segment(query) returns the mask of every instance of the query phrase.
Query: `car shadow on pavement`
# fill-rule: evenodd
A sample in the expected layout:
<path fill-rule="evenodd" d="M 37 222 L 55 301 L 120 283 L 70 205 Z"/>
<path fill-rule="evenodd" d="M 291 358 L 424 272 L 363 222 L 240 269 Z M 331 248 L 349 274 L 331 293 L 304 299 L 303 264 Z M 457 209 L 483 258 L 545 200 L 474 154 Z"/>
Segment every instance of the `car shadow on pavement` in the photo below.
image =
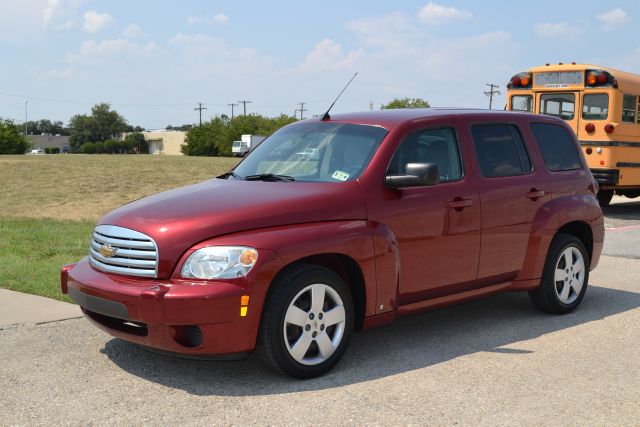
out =
<path fill-rule="evenodd" d="M 591 285 L 581 306 L 575 312 L 562 316 L 545 314 L 533 309 L 525 293 L 509 293 L 466 304 L 430 312 L 402 319 L 385 328 L 354 334 L 350 347 L 341 362 L 327 375 L 311 380 L 301 381 L 275 374 L 263 367 L 259 360 L 252 355 L 246 361 L 224 362 L 190 360 L 156 354 L 130 343 L 117 339 L 109 340 L 101 351 L 114 363 L 124 370 L 143 379 L 169 387 L 181 389 L 195 395 L 241 396 L 278 394 L 325 389 L 373 380 L 431 366 L 462 356 L 479 352 L 503 353 L 505 357 L 527 357 L 533 351 L 507 347 L 509 345 L 594 321 L 640 307 L 640 294 Z"/>
<path fill-rule="evenodd" d="M 635 202 L 614 203 L 608 206 L 602 208 L 605 218 L 617 219 L 626 220 L 640 220 L 640 201 Z"/>

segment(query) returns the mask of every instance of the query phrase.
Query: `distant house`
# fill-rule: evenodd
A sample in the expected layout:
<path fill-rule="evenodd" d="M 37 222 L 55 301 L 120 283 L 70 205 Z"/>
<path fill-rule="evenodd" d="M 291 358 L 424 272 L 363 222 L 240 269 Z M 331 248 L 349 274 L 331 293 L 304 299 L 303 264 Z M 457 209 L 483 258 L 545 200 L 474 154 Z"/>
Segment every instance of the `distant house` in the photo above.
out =
<path fill-rule="evenodd" d="M 182 131 L 162 130 L 158 130 L 154 131 L 143 131 L 142 133 L 149 145 L 149 154 L 182 155 L 181 147 L 185 142 L 186 132 Z"/>
<path fill-rule="evenodd" d="M 40 149 L 44 151 L 46 147 L 47 148 L 59 148 L 60 153 L 69 152 L 70 149 L 69 136 L 51 135 L 44 134 L 42 135 L 29 135 L 28 137 L 34 149 Z"/>

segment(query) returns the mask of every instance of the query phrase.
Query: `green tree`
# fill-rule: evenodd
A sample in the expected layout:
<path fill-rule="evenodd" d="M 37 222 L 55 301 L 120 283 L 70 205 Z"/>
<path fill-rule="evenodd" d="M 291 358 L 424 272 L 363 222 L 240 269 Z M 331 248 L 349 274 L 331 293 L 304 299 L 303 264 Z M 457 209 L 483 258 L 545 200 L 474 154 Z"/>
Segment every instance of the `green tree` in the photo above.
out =
<path fill-rule="evenodd" d="M 381 109 L 402 109 L 429 108 L 430 104 L 426 101 L 421 98 L 410 98 L 406 97 L 404 98 L 396 98 L 386 104 L 381 105 Z"/>
<path fill-rule="evenodd" d="M 185 155 L 194 156 L 216 156 L 222 154 L 218 147 L 224 147 L 226 138 L 228 122 L 226 116 L 216 116 L 211 121 L 203 123 L 201 126 L 197 126 L 188 131 L 185 140 L 185 144 L 182 145 L 181 150 Z"/>
<path fill-rule="evenodd" d="M 239 116 L 232 119 L 225 115 L 215 117 L 210 121 L 189 130 L 181 150 L 185 155 L 200 156 L 230 156 L 233 141 L 240 139 L 242 134 L 250 134 L 268 136 L 283 126 L 296 121 L 296 117 L 281 115 L 275 118 L 267 118 L 256 114 L 244 116 Z"/>
<path fill-rule="evenodd" d="M 121 133 L 125 131 L 128 127 L 127 121 L 118 113 L 114 110 L 111 110 L 110 105 L 106 103 L 93 105 L 90 115 L 76 115 L 72 117 L 69 123 L 70 137 L 70 146 L 76 150 L 88 141 L 102 141 L 115 138 Z"/>
<path fill-rule="evenodd" d="M 140 132 L 134 132 L 126 135 L 124 142 L 128 152 L 134 152 L 147 154 L 149 149 L 148 144 L 144 137 L 144 135 Z"/>
<path fill-rule="evenodd" d="M 10 121 L 4 120 L 0 120 L 0 154 L 25 154 L 31 145 L 30 141 L 24 136 L 22 127 L 20 127 Z"/>

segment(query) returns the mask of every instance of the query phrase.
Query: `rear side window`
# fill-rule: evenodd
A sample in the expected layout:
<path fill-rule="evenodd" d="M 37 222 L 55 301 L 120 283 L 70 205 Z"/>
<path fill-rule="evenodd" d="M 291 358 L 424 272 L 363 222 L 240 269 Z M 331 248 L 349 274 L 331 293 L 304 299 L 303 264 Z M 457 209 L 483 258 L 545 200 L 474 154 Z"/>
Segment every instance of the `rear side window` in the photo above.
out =
<path fill-rule="evenodd" d="M 519 131 L 516 126 L 507 124 L 489 124 L 487 125 L 475 125 L 471 128 L 479 164 L 481 172 L 484 177 L 499 177 L 526 174 L 532 170 L 531 163 Z"/>
<path fill-rule="evenodd" d="M 443 128 L 441 129 L 432 129 L 419 131 L 411 134 L 402 141 L 395 154 L 388 168 L 388 174 L 393 175 L 403 175 L 406 171 L 406 167 L 408 163 L 433 163 L 437 165 L 439 170 L 441 182 L 453 181 L 461 179 L 463 174 L 458 145 L 455 133 L 452 128 Z"/>
<path fill-rule="evenodd" d="M 634 123 L 636 118 L 636 96 L 632 95 L 625 94 L 623 98 L 622 117 L 622 121 L 632 123 Z"/>
<path fill-rule="evenodd" d="M 516 111 L 520 111 L 531 112 L 533 111 L 532 104 L 532 95 L 515 95 L 511 97 L 511 110 Z"/>
<path fill-rule="evenodd" d="M 577 148 L 573 139 L 563 127 L 550 124 L 532 123 L 531 128 L 542 154 L 547 168 L 552 171 L 560 171 L 580 169 L 582 166 Z"/>

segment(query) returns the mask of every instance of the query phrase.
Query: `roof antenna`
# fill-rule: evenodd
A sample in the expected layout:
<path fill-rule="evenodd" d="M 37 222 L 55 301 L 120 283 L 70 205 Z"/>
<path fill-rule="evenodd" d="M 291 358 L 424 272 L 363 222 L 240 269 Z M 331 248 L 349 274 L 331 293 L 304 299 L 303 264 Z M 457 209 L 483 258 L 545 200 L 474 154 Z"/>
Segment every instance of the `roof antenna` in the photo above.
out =
<path fill-rule="evenodd" d="M 330 120 L 330 116 L 329 113 L 330 111 L 333 107 L 342 94 L 354 79 L 357 76 L 358 72 L 356 72 L 346 85 L 339 94 L 333 102 L 329 108 L 324 114 L 321 119 L 321 121 L 325 121 Z"/>

